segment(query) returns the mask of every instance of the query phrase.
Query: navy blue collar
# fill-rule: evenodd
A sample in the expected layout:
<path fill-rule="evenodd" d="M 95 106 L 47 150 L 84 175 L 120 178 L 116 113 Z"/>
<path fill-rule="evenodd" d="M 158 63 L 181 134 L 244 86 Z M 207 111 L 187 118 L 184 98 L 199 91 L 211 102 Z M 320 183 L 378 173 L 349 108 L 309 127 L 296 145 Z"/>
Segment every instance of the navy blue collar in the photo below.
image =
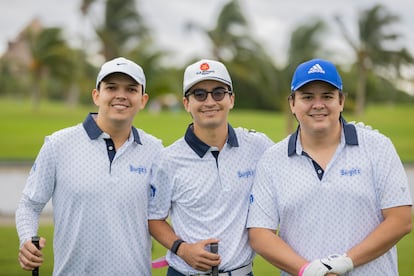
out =
<path fill-rule="evenodd" d="M 210 146 L 206 144 L 202 141 L 194 134 L 193 127 L 193 123 L 191 123 L 188 127 L 185 134 L 184 138 L 187 143 L 201 159 L 209 150 Z M 228 133 L 227 144 L 228 144 L 233 147 L 237 147 L 239 146 L 238 141 L 236 134 L 234 130 L 231 126 L 232 125 L 228 124 Z"/>
<path fill-rule="evenodd" d="M 354 124 L 348 124 L 342 116 L 341 115 L 340 119 L 344 133 L 345 139 L 345 143 L 348 145 L 358 145 L 358 139 L 356 129 Z M 296 151 L 296 144 L 299 132 L 300 125 L 299 125 L 296 131 L 290 136 L 288 146 L 288 156 L 292 156 Z"/>
<path fill-rule="evenodd" d="M 97 114 L 98 113 L 94 113 L 90 112 L 86 118 L 83 123 L 83 126 L 89 137 L 89 138 L 93 140 L 98 138 L 103 132 L 96 123 L 96 122 L 93 117 L 93 116 Z M 138 144 L 142 144 L 140 140 L 139 134 L 137 130 L 133 125 L 132 127 L 132 132 L 134 137 L 134 141 Z"/>

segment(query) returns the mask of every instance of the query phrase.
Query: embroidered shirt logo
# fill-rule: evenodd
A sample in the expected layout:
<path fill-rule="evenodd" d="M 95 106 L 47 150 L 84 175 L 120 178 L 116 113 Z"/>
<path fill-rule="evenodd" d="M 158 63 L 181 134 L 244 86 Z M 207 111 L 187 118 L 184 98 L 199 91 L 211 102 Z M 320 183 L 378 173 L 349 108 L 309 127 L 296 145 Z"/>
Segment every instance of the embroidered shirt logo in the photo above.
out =
<path fill-rule="evenodd" d="M 254 176 L 254 170 L 247 170 L 243 172 L 239 171 L 238 172 L 238 177 L 241 178 L 248 178 Z"/>
<path fill-rule="evenodd" d="M 353 176 L 361 174 L 361 169 L 357 168 L 353 168 L 349 169 L 341 169 L 340 172 L 341 176 Z"/>
<path fill-rule="evenodd" d="M 147 168 L 145 167 L 135 167 L 132 165 L 130 165 L 129 168 L 130 168 L 130 172 L 133 172 L 139 174 L 146 174 L 147 172 Z"/>
<path fill-rule="evenodd" d="M 325 74 L 325 72 L 323 68 L 318 64 L 313 65 L 310 69 L 309 68 L 308 74 L 315 73 L 320 73 Z"/>

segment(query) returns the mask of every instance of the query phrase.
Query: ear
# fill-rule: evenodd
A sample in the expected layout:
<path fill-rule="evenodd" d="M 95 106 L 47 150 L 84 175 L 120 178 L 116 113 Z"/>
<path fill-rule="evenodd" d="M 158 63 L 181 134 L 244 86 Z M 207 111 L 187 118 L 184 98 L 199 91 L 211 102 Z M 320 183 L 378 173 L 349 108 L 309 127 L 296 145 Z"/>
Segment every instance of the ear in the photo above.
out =
<path fill-rule="evenodd" d="M 99 106 L 99 98 L 100 94 L 98 90 L 96 88 L 92 90 L 92 93 L 91 91 L 93 101 L 96 106 Z"/>
<path fill-rule="evenodd" d="M 183 97 L 182 99 L 183 103 L 183 105 L 186 111 L 189 112 L 190 112 L 189 103 L 190 105 L 189 100 L 187 97 Z"/>
<path fill-rule="evenodd" d="M 149 99 L 149 95 L 146 93 L 144 93 L 141 97 L 140 109 L 142 109 L 140 110 L 144 109 Z"/>
<path fill-rule="evenodd" d="M 294 109 L 295 108 L 294 97 L 289 97 L 288 100 L 290 108 L 292 114 L 295 114 Z"/>
<path fill-rule="evenodd" d="M 345 96 L 343 92 L 340 94 L 339 103 L 341 106 L 341 112 L 343 112 L 345 101 Z"/>
<path fill-rule="evenodd" d="M 235 95 L 233 92 L 230 96 L 230 102 L 231 102 L 230 106 L 230 110 L 233 109 L 235 101 Z"/>

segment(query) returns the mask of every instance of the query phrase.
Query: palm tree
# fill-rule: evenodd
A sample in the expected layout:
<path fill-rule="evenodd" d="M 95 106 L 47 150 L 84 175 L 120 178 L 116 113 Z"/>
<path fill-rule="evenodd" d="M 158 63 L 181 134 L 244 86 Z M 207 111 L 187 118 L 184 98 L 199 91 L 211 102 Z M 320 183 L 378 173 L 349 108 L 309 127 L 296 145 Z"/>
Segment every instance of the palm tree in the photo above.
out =
<path fill-rule="evenodd" d="M 237 0 L 232 0 L 224 6 L 219 14 L 215 28 L 211 30 L 207 30 L 206 33 L 210 39 L 213 45 L 213 56 L 220 60 L 233 58 L 238 47 L 242 45 L 244 40 L 250 40 L 247 33 L 248 24 Z"/>
<path fill-rule="evenodd" d="M 290 69 L 289 73 L 293 73 L 294 68 L 299 64 L 305 61 L 316 57 L 321 55 L 325 55 L 325 50 L 322 43 L 321 36 L 327 29 L 326 23 L 322 20 L 318 18 L 314 18 L 296 27 L 291 34 L 288 50 L 287 69 Z"/>
<path fill-rule="evenodd" d="M 102 44 L 102 53 L 105 59 L 108 60 L 125 54 L 132 49 L 135 48 L 136 43 L 149 38 L 149 30 L 145 24 L 142 16 L 138 13 L 135 0 L 125 0 L 121 1 L 117 0 L 107 0 L 105 3 L 105 15 L 101 23 L 92 23 L 98 26 L 94 26 L 95 31 Z M 87 17 L 91 6 L 97 1 L 95 0 L 82 0 L 80 7 L 80 11 L 85 18 Z"/>
<path fill-rule="evenodd" d="M 32 87 L 31 92 L 33 109 L 37 110 L 40 102 L 42 87 L 46 87 L 48 83 L 48 80 L 59 80 L 63 83 L 67 84 L 71 82 L 73 65 L 73 61 L 71 57 L 73 52 L 66 42 L 63 38 L 60 28 L 47 28 L 39 32 L 29 32 L 28 39 L 29 47 L 32 59 L 29 68 L 32 78 Z"/>
<path fill-rule="evenodd" d="M 165 52 L 163 52 L 154 47 L 154 41 L 150 33 L 149 29 L 146 25 L 136 6 L 137 0 L 126 0 L 122 1 L 114 0 L 107 0 L 105 8 L 105 16 L 102 21 L 95 29 L 97 35 L 101 41 L 102 45 L 102 53 L 105 59 L 108 60 L 117 56 L 124 56 L 138 62 L 144 69 L 148 80 L 146 90 L 151 92 L 151 99 L 162 93 L 168 93 L 178 90 L 173 88 L 175 82 L 170 81 L 171 74 L 164 72 L 167 70 L 161 66 L 161 59 L 165 56 Z M 82 13 L 86 18 L 91 6 L 96 0 L 83 0 L 80 7 Z"/>
<path fill-rule="evenodd" d="M 102 51 L 106 60 L 108 60 L 118 56 L 123 55 L 141 41 L 146 39 L 149 35 L 149 30 L 145 24 L 142 17 L 138 12 L 136 8 L 136 0 L 125 0 L 121 1 L 117 0 L 107 0 L 105 12 L 105 17 L 102 25 L 96 28 L 96 32 L 103 45 Z"/>
<path fill-rule="evenodd" d="M 277 71 L 270 57 L 262 46 L 251 37 L 248 23 L 243 13 L 237 0 L 232 0 L 223 6 L 218 15 L 216 24 L 214 28 L 209 30 L 202 27 L 196 24 L 189 23 L 188 27 L 199 30 L 206 34 L 210 40 L 212 45 L 212 54 L 213 58 L 223 61 L 231 72 L 235 90 L 237 95 L 237 106 L 240 108 L 265 109 L 275 110 L 277 107 L 277 103 L 275 95 L 277 93 L 275 76 Z"/>
<path fill-rule="evenodd" d="M 390 31 L 390 26 L 399 21 L 399 17 L 391 13 L 381 4 L 377 4 L 370 8 L 361 12 L 359 16 L 358 25 L 358 38 L 353 38 L 345 26 L 341 17 L 337 16 L 335 18 L 345 39 L 355 54 L 358 80 L 357 81 L 355 115 L 362 115 L 365 105 L 367 78 L 369 71 L 378 71 L 387 72 L 391 75 L 400 76 L 401 67 L 405 64 L 409 64 L 413 62 L 413 58 L 406 49 L 402 48 L 396 51 L 395 47 L 387 49 L 387 45 L 393 45 L 389 42 L 395 42 L 402 36 L 396 32 Z"/>
<path fill-rule="evenodd" d="M 144 69 L 147 80 L 147 85 L 146 90 L 150 95 L 151 100 L 155 99 L 163 94 L 177 92 L 177 98 L 182 94 L 177 91 L 181 91 L 181 86 L 177 81 L 177 76 L 175 72 L 176 69 L 164 67 L 161 62 L 166 55 L 166 53 L 154 47 L 154 43 L 150 37 L 147 37 L 143 40 L 134 48 L 126 54 L 127 57 L 138 62 Z"/>
<path fill-rule="evenodd" d="M 82 0 L 81 6 L 80 9 L 83 16 L 86 17 L 89 11 L 90 6 L 96 1 L 94 0 Z"/>
<path fill-rule="evenodd" d="M 228 67 L 232 75 L 235 89 L 237 104 L 238 108 L 272 110 L 279 110 L 280 108 L 278 99 L 280 91 L 278 88 L 278 80 L 277 78 L 278 72 L 271 58 L 260 44 L 252 40 L 250 43 L 238 48 L 234 59 L 230 62 L 228 62 Z"/>

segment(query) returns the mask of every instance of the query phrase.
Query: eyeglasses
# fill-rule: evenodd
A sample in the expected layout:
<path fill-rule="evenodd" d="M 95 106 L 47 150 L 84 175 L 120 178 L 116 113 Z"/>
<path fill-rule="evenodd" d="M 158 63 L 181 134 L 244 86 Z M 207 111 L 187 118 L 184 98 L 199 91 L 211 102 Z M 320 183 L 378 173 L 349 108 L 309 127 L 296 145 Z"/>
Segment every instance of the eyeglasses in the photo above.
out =
<path fill-rule="evenodd" d="M 224 99 L 226 93 L 229 93 L 230 96 L 232 93 L 233 92 L 229 91 L 222 87 L 219 87 L 212 90 L 213 91 L 208 91 L 204 89 L 198 88 L 186 94 L 188 95 L 185 96 L 194 95 L 194 97 L 197 101 L 202 102 L 206 100 L 208 96 L 208 94 L 211 94 L 212 98 L 216 101 L 220 101 Z"/>

